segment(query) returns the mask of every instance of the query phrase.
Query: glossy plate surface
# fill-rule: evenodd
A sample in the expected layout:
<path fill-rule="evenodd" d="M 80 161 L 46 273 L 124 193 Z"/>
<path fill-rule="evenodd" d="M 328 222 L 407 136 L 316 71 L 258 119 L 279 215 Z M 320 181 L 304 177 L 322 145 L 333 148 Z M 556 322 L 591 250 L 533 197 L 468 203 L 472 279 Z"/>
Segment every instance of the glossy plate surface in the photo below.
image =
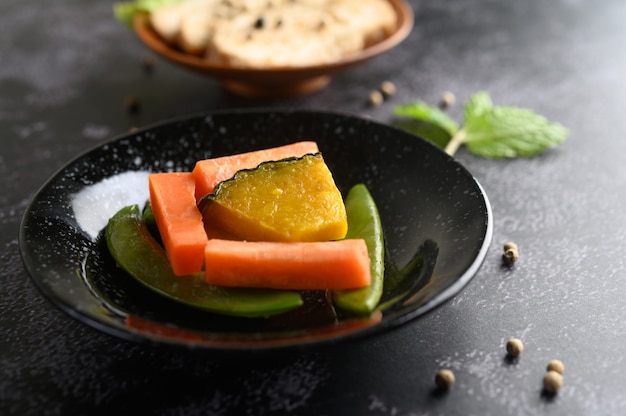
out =
<path fill-rule="evenodd" d="M 20 249 L 25 267 L 37 286 L 46 297 L 71 316 L 99 330 L 131 341 L 161 343 L 199 348 L 230 350 L 257 350 L 326 344 L 383 332 L 420 316 L 458 293 L 476 273 L 485 257 L 492 236 L 492 220 L 489 202 L 480 185 L 466 169 L 435 146 L 406 132 L 369 120 L 343 114 L 308 111 L 282 111 L 244 110 L 240 111 L 204 113 L 166 122 L 120 137 L 78 156 L 59 171 L 41 188 L 25 211 L 20 230 Z M 104 244 L 102 230 L 110 216 L 123 206 L 133 203 L 143 204 L 148 197 L 147 172 L 191 170 L 197 160 L 282 145 L 300 140 L 316 140 L 341 192 L 345 195 L 350 187 L 358 183 L 366 183 L 378 205 L 386 240 L 385 309 L 368 320 L 336 319 L 320 292 L 308 294 L 305 308 L 271 319 L 249 319 L 218 316 L 190 308 L 152 293 L 116 267 Z"/>

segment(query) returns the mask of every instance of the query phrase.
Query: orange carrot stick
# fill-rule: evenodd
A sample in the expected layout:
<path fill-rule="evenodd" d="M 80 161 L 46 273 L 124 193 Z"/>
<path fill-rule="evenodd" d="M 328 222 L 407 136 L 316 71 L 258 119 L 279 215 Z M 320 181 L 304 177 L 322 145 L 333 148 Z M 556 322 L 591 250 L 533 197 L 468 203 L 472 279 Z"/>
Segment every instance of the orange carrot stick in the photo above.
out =
<path fill-rule="evenodd" d="M 312 141 L 302 141 L 282 146 L 250 152 L 198 161 L 192 171 L 196 187 L 195 193 L 196 201 L 199 202 L 202 197 L 207 194 L 212 193 L 216 185 L 225 180 L 231 178 L 238 170 L 255 168 L 262 162 L 279 160 L 291 157 L 300 157 L 306 154 L 319 152 L 317 144 Z"/>
<path fill-rule="evenodd" d="M 150 200 L 157 225 L 167 254 L 175 274 L 179 276 L 200 272 L 203 267 L 204 251 L 208 238 L 205 232 L 201 214 L 197 207 L 194 195 L 195 186 L 192 174 L 188 172 L 171 172 L 169 173 L 158 173 L 149 175 Z"/>
<path fill-rule="evenodd" d="M 370 285 L 370 261 L 365 241 L 361 239 L 353 239 L 319 242 L 253 242 L 211 239 L 207 244 L 205 250 L 205 281 L 210 284 L 225 286 L 244 287 L 258 287 L 280 289 L 297 290 L 352 289 Z"/>

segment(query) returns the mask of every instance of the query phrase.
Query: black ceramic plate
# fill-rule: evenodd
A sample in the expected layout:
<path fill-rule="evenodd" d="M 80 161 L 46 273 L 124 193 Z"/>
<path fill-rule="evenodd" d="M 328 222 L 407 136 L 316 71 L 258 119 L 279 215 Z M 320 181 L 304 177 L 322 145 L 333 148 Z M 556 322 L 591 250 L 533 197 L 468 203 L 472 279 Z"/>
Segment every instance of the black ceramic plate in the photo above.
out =
<path fill-rule="evenodd" d="M 252 350 L 331 343 L 382 332 L 411 320 L 434 308 L 460 291 L 476 273 L 486 254 L 492 233 L 491 209 L 482 188 L 466 169 L 433 145 L 406 132 L 369 120 L 347 115 L 307 111 L 240 111 L 207 113 L 168 122 L 129 134 L 97 147 L 71 161 L 51 178 L 36 195 L 24 214 L 20 232 L 20 248 L 26 269 L 42 293 L 69 315 L 95 328 L 131 341 L 144 341 L 202 348 Z M 270 147 L 305 139 L 317 142 L 342 194 L 357 183 L 366 183 L 378 205 L 386 238 L 386 270 L 382 312 L 367 321 L 334 316 L 320 293 L 310 293 L 302 310 L 269 319 L 252 319 L 225 317 L 196 310 L 161 297 L 140 285 L 117 267 L 104 246 L 102 229 L 110 216 L 125 204 L 144 203 L 147 196 L 147 172 L 176 170 L 189 172 L 197 160 Z"/>

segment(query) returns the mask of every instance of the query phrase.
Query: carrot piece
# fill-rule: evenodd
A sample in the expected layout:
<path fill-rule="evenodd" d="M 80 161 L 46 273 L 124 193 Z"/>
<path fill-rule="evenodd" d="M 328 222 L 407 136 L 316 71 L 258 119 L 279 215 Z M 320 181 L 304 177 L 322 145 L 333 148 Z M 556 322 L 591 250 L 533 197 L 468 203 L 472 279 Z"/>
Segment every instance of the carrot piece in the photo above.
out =
<path fill-rule="evenodd" d="M 149 180 L 150 201 L 159 232 L 162 238 L 165 249 L 175 275 L 180 276 L 199 272 L 203 269 L 204 251 L 208 238 L 205 232 L 201 214 L 197 207 L 194 195 L 195 186 L 192 174 L 188 172 L 150 173 Z"/>
<path fill-rule="evenodd" d="M 210 239 L 205 248 L 205 281 L 210 284 L 225 286 L 246 287 L 255 287 L 296 290 L 351 289 L 370 285 L 370 261 L 365 241 L 361 239 L 352 239 L 318 242 L 254 242 Z"/>
<path fill-rule="evenodd" d="M 198 161 L 192 171 L 196 186 L 195 195 L 197 203 L 205 195 L 213 192 L 214 188 L 221 182 L 231 178 L 238 170 L 255 168 L 262 162 L 279 160 L 291 157 L 300 157 L 306 154 L 319 152 L 316 142 L 310 141 L 301 141 L 277 147 L 244 153 Z"/>

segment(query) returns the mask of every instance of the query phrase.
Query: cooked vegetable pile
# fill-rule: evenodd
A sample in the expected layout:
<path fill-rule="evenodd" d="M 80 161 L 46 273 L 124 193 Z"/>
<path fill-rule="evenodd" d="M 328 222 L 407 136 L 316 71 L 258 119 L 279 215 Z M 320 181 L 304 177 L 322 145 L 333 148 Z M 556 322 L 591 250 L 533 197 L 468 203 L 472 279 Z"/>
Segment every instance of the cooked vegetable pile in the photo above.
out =
<path fill-rule="evenodd" d="M 150 200 L 143 212 L 136 205 L 123 208 L 109 220 L 105 235 L 109 251 L 119 266 L 144 285 L 166 297 L 210 312 L 243 317 L 268 317 L 300 307 L 303 303 L 301 291 L 327 291 L 335 307 L 351 315 L 369 316 L 377 307 L 382 294 L 384 267 L 383 233 L 376 205 L 364 184 L 356 184 L 348 193 L 344 200 L 315 142 L 298 142 L 276 148 L 199 161 L 192 172 L 153 173 L 149 176 Z"/>

